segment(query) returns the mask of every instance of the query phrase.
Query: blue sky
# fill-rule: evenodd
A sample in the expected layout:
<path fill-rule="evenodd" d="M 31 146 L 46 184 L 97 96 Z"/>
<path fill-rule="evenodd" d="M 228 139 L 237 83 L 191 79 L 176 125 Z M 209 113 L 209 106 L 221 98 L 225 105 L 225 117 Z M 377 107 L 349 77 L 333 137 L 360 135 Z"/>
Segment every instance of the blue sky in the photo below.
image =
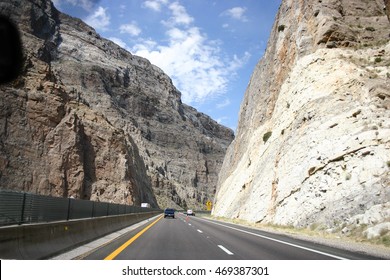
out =
<path fill-rule="evenodd" d="M 53 0 L 55 6 L 61 11 L 81 19 L 96 29 L 100 35 L 113 41 L 132 53 L 146 58 L 159 67 L 171 77 L 175 86 L 181 91 L 183 102 L 194 107 L 199 111 L 207 114 L 220 123 L 235 130 L 237 126 L 240 105 L 249 80 L 255 66 L 264 53 L 270 32 L 281 0 L 100 0 Z"/>

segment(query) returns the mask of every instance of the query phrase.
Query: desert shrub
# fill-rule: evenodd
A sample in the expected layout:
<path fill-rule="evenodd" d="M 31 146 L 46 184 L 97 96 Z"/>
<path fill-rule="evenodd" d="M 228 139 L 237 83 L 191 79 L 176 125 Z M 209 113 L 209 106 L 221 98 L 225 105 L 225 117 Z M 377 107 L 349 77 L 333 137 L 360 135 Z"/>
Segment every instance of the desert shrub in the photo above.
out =
<path fill-rule="evenodd" d="M 272 135 L 272 131 L 270 131 L 266 132 L 263 136 L 263 140 L 265 144 L 271 136 Z"/>

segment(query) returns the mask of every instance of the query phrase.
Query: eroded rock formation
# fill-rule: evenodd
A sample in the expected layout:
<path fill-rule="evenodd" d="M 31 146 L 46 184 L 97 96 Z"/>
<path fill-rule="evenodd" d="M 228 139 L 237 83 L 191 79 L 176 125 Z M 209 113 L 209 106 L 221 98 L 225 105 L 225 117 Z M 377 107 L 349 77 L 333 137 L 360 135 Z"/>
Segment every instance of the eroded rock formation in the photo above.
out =
<path fill-rule="evenodd" d="M 390 62 L 389 23 L 382 0 L 283 0 L 277 15 L 265 54 L 254 70 L 241 107 L 237 136 L 228 149 L 220 175 L 213 215 L 248 220 L 253 222 L 291 225 L 299 227 L 314 226 L 348 231 L 349 227 L 361 224 L 372 225 L 390 221 Z"/>
<path fill-rule="evenodd" d="M 218 174 L 227 147 L 233 138 L 233 132 L 217 123 L 209 117 L 182 103 L 180 93 L 173 85 L 171 80 L 165 73 L 145 59 L 133 55 L 111 42 L 101 37 L 90 27 L 78 19 L 58 12 L 50 1 L 42 0 L 21 1 L 11 0 L 1 0 L 0 13 L 7 15 L 17 24 L 22 35 L 25 62 L 23 75 L 12 83 L 1 86 L 0 113 L 0 187 L 60 196 L 72 196 L 78 198 L 133 204 L 148 202 L 153 206 L 192 207 L 200 208 L 206 201 L 214 196 Z"/>

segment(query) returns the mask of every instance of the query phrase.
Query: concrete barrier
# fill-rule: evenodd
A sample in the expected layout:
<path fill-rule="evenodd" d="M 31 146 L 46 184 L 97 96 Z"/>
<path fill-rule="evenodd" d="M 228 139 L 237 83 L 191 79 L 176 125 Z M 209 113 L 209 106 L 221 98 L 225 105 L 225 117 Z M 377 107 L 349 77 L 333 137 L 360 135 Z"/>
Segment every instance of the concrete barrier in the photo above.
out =
<path fill-rule="evenodd" d="M 151 212 L 147 213 L 141 213 L 85 219 L 46 223 L 1 227 L 0 230 L 0 259 L 14 259 L 21 260 L 46 259 L 64 252 L 103 236 L 159 214 L 160 212 Z"/>

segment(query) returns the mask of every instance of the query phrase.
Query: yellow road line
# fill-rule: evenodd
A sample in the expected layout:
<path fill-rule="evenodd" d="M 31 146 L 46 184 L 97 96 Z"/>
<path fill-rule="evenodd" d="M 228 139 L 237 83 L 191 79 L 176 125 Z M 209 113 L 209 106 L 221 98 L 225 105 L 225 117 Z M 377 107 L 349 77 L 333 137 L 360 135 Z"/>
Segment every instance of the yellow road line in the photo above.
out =
<path fill-rule="evenodd" d="M 144 233 L 161 219 L 164 216 L 160 216 L 159 218 L 134 236 L 126 242 L 113 252 L 104 259 L 105 260 L 112 260 L 117 256 L 125 249 L 131 244 Z"/>

